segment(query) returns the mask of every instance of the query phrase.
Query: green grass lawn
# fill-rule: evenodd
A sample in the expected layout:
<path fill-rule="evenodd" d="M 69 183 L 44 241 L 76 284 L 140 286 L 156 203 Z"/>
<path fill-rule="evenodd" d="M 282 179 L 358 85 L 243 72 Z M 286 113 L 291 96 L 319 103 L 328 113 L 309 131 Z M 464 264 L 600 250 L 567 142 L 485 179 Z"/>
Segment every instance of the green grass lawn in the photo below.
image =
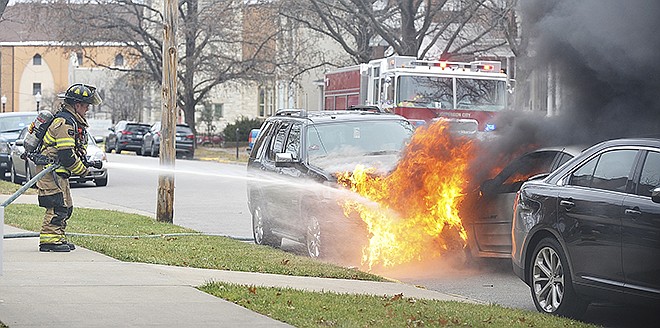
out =
<path fill-rule="evenodd" d="M 71 241 L 82 247 L 99 252 L 120 260 L 190 267 L 304 276 L 382 281 L 388 280 L 376 275 L 296 255 L 272 248 L 218 236 L 206 236 L 189 229 L 166 223 L 156 222 L 150 217 L 114 211 L 76 208 L 67 228 Z M 442 327 L 446 326 L 489 327 L 587 327 L 590 326 L 576 321 L 528 311 L 510 309 L 497 306 L 481 305 L 458 302 L 445 302 L 410 299 L 402 296 L 385 297 L 297 291 L 289 289 L 258 287 L 220 283 L 208 283 L 199 289 L 273 318 L 300 327 L 416 327 L 425 326 Z M 35 205 L 12 204 L 5 209 L 5 223 L 30 231 L 39 231 L 44 210 Z M 9 194 L 19 187 L 4 181 L 0 181 L 0 192 Z"/>

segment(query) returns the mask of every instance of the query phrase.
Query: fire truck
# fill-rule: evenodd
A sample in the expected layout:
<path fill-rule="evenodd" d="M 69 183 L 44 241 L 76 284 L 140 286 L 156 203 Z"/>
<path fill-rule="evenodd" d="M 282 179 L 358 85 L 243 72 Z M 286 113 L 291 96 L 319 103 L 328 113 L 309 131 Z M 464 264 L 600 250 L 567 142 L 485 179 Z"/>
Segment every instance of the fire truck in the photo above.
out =
<path fill-rule="evenodd" d="M 404 116 L 417 125 L 441 119 L 447 119 L 457 124 L 462 131 L 487 132 L 496 130 L 495 119 L 496 115 L 507 108 L 508 77 L 501 69 L 501 63 L 497 61 L 456 62 L 419 60 L 414 57 L 402 56 L 393 56 L 385 58 L 373 60 L 368 63 L 336 69 L 325 74 L 324 103 L 324 110 L 340 110 L 358 106 L 377 106 L 384 110 Z"/>

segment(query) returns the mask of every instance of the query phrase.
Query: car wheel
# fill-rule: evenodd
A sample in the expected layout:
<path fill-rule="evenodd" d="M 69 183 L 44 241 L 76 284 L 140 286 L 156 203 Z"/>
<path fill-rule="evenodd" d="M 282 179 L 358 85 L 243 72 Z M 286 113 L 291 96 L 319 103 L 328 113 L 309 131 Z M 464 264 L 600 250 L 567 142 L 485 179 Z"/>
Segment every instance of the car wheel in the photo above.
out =
<path fill-rule="evenodd" d="M 155 146 L 152 142 L 150 150 L 150 156 L 153 157 L 157 157 L 157 154 L 155 150 Z"/>
<path fill-rule="evenodd" d="M 116 154 L 121 154 L 122 150 L 119 145 L 119 144 L 118 140 L 115 144 L 115 145 L 114 149 Z"/>
<path fill-rule="evenodd" d="M 20 178 L 18 177 L 16 173 L 16 169 L 14 164 L 13 161 L 10 164 L 10 181 L 15 184 L 19 184 L 22 182 Z"/>
<path fill-rule="evenodd" d="M 94 179 L 94 182 L 97 187 L 107 186 L 108 180 L 107 176 L 106 178 L 102 178 Z"/>
<path fill-rule="evenodd" d="M 146 156 L 150 155 L 147 151 L 146 145 L 144 142 L 141 146 L 141 154 L 142 156 Z"/>
<path fill-rule="evenodd" d="M 142 155 L 142 149 L 140 148 L 136 150 L 136 155 Z"/>
<path fill-rule="evenodd" d="M 536 247 L 533 254 L 531 266 L 529 273 L 530 288 L 533 300 L 537 310 L 541 312 L 573 318 L 578 318 L 583 315 L 587 308 L 588 302 L 578 297 L 574 291 L 570 271 L 566 257 L 559 243 L 554 238 L 544 238 Z"/>
<path fill-rule="evenodd" d="M 317 217 L 314 215 L 310 215 L 307 219 L 307 225 L 305 233 L 305 244 L 308 255 L 311 258 L 318 258 L 323 255 L 322 250 L 323 243 L 322 242 L 322 236 L 321 227 Z"/>
<path fill-rule="evenodd" d="M 253 211 L 252 216 L 253 229 L 253 233 L 255 244 L 262 245 L 266 245 L 274 247 L 280 247 L 282 243 L 282 238 L 275 235 L 271 231 L 267 221 L 263 214 L 263 211 L 258 204 Z"/>
<path fill-rule="evenodd" d="M 106 140 L 105 144 L 104 145 L 104 151 L 107 153 L 111 153 L 112 149 L 110 146 L 110 144 L 109 140 Z"/>

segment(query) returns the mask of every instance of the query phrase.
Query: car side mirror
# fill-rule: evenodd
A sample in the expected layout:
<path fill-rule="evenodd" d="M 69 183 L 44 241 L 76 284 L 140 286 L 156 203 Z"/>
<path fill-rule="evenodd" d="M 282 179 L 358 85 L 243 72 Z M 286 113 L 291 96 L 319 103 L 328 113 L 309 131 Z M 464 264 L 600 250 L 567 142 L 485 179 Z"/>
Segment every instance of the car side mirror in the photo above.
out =
<path fill-rule="evenodd" d="M 660 203 L 660 187 L 656 188 L 655 187 L 652 191 L 651 196 L 652 201 L 656 203 Z"/>
<path fill-rule="evenodd" d="M 109 131 L 115 132 L 115 129 L 112 127 L 108 128 Z"/>
<path fill-rule="evenodd" d="M 278 167 L 290 167 L 294 165 L 297 161 L 294 157 L 292 153 L 276 153 L 275 156 L 275 166 Z"/>
<path fill-rule="evenodd" d="M 24 146 L 24 140 L 22 139 L 18 139 L 15 141 L 15 145 L 18 146 Z"/>
<path fill-rule="evenodd" d="M 103 137 L 95 136 L 94 139 L 96 143 L 100 143 L 104 141 Z"/>

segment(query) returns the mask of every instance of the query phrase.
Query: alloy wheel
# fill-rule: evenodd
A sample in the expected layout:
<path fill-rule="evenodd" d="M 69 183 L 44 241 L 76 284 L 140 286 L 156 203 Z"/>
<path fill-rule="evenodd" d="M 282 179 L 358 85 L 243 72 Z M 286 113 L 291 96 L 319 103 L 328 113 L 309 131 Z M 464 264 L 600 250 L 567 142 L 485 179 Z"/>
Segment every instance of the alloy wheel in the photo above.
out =
<path fill-rule="evenodd" d="M 260 207 L 256 207 L 253 214 L 253 233 L 255 241 L 256 244 L 261 245 L 263 244 L 264 230 L 264 228 L 263 215 Z"/>
<path fill-rule="evenodd" d="M 555 313 L 564 300 L 565 287 L 565 279 L 563 265 L 560 256 L 555 250 L 550 247 L 543 247 L 536 255 L 533 266 L 532 280 L 534 295 L 540 307 L 545 311 L 549 313 Z"/>
<path fill-rule="evenodd" d="M 309 217 L 308 224 L 306 232 L 306 244 L 308 255 L 312 258 L 319 258 L 321 251 L 321 232 L 320 225 L 317 218 L 313 215 Z"/>

